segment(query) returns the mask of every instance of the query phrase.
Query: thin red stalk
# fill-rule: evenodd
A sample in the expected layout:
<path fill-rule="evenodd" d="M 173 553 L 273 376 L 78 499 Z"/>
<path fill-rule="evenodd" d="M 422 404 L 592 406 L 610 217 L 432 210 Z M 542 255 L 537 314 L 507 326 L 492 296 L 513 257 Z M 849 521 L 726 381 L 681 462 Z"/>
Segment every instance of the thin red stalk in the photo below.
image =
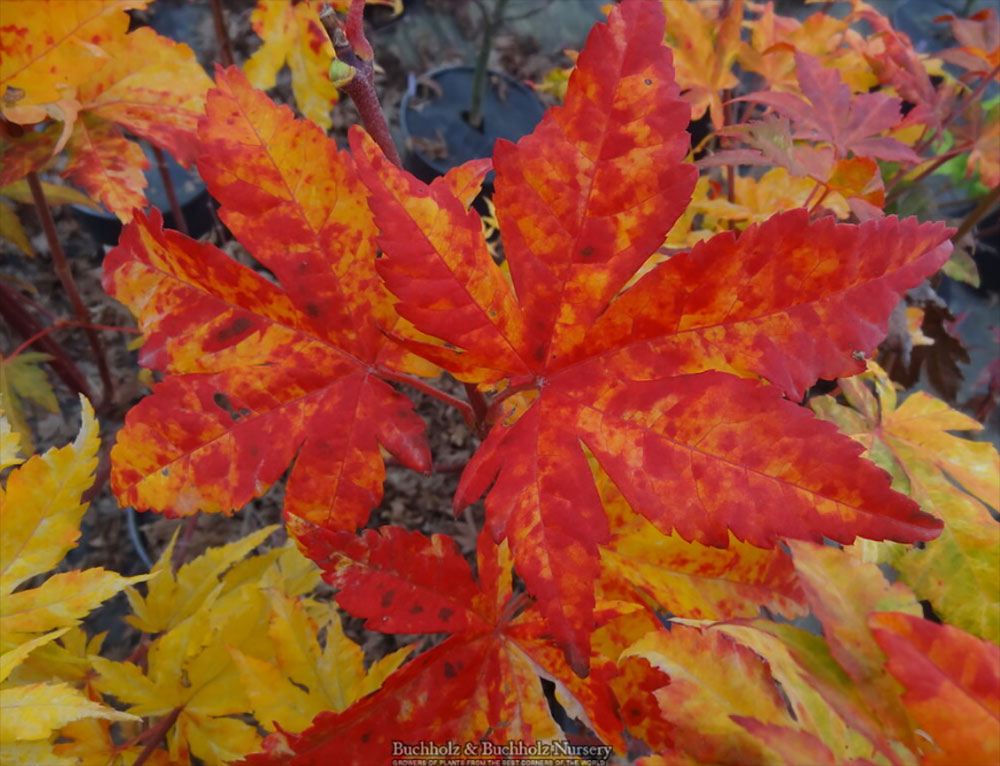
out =
<path fill-rule="evenodd" d="M 917 184 L 940 167 L 946 162 L 962 153 L 970 148 L 970 144 L 966 144 L 959 148 L 954 148 L 936 158 L 927 168 L 910 181 L 911 184 Z M 890 194 L 906 174 L 902 169 L 890 182 L 889 186 L 886 189 L 886 205 L 897 197 L 899 193 Z"/>
<path fill-rule="evenodd" d="M 86 324 L 91 324 L 90 313 L 80 296 L 70 268 L 55 229 L 55 225 L 36 171 L 27 174 L 27 180 L 52 256 L 56 272 L 66 292 L 75 313 L 79 321 Z M 104 395 L 102 407 L 109 405 L 113 398 L 114 386 L 103 345 L 95 330 L 88 328 L 83 328 L 95 359 L 102 382 Z"/>
<path fill-rule="evenodd" d="M 453 407 L 459 411 L 463 419 L 470 427 L 475 428 L 476 419 L 474 411 L 469 404 L 438 389 L 418 378 L 413 376 L 384 369 L 380 369 L 378 374 L 383 378 L 404 384 L 420 391 Z"/>
<path fill-rule="evenodd" d="M 362 59 L 370 61 L 374 58 L 373 50 L 364 33 L 363 22 L 363 13 L 366 0 L 352 0 L 349 9 L 345 29 L 345 33 L 348 41 L 355 53 L 359 55 Z"/>
<path fill-rule="evenodd" d="M 351 98 L 358 111 L 364 127 L 380 147 L 387 158 L 398 167 L 402 167 L 401 159 L 394 144 L 374 86 L 374 66 L 372 60 L 363 58 L 364 50 L 360 54 L 352 47 L 352 43 L 366 47 L 370 55 L 371 49 L 363 33 L 363 28 L 358 30 L 353 41 L 348 40 L 332 8 L 326 4 L 320 14 L 320 18 L 333 44 L 337 59 L 353 68 L 355 73 L 351 79 L 340 88 Z"/>
<path fill-rule="evenodd" d="M 68 327 L 77 327 L 113 331 L 117 331 L 135 334 L 141 334 L 141 331 L 134 328 L 123 327 L 63 320 L 59 320 L 54 324 L 40 330 L 26 340 L 11 353 L 6 359 L 12 360 L 34 343 L 52 332 Z"/>
<path fill-rule="evenodd" d="M 64 349 L 53 339 L 47 336 L 36 319 L 20 303 L 18 294 L 8 288 L 0 281 L 0 316 L 22 337 L 33 338 L 32 342 L 41 351 L 53 357 L 48 363 L 71 391 L 86 396 L 89 400 L 94 401 L 94 396 L 85 378 Z"/>
<path fill-rule="evenodd" d="M 465 383 L 464 386 L 466 393 L 476 418 L 477 426 L 481 427 L 485 425 L 489 408 L 489 404 L 484 394 L 472 383 Z"/>
<path fill-rule="evenodd" d="M 219 49 L 219 56 L 222 64 L 226 67 L 232 66 L 235 62 L 227 30 L 224 10 L 222 4 L 222 0 L 210 0 L 216 39 Z"/>
<path fill-rule="evenodd" d="M 959 240 L 971 231 L 981 218 L 985 216 L 992 206 L 1000 200 L 1000 184 L 991 190 L 979 203 L 976 208 L 965 217 L 952 239 L 957 242 Z"/>
<path fill-rule="evenodd" d="M 173 709 L 167 716 L 162 719 L 154 726 L 150 728 L 144 736 L 149 737 L 149 741 L 134 762 L 132 766 L 142 766 L 149 758 L 165 738 L 169 730 L 176 722 L 184 707 L 178 706 Z"/>
<path fill-rule="evenodd" d="M 158 170 L 163 184 L 174 221 L 175 229 L 188 236 L 189 230 L 182 209 L 178 201 L 172 179 L 169 172 L 163 152 L 159 147 L 150 144 L 157 162 Z"/>

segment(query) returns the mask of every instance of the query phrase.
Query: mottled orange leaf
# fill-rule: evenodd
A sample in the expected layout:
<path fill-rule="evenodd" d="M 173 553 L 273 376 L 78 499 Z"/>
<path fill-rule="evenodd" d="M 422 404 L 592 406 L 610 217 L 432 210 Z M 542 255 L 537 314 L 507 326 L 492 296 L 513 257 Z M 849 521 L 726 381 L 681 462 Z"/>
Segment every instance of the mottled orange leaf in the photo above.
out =
<path fill-rule="evenodd" d="M 951 249 L 944 226 L 888 218 L 856 226 L 810 221 L 804 209 L 785 213 L 736 235 L 726 232 L 655 267 L 622 295 L 617 294 L 654 251 L 689 200 L 695 170 L 684 163 L 686 106 L 678 101 L 669 52 L 659 41 L 663 23 L 658 4 L 637 2 L 614 7 L 607 25 L 596 26 L 570 80 L 564 107 L 551 110 L 532 136 L 495 146 L 496 208 L 517 303 L 512 304 L 455 202 L 440 188 L 428 189 L 378 163 L 356 138 L 377 219 L 393 229 L 383 233 L 381 270 L 415 328 L 441 338 L 431 358 L 468 381 L 508 380 L 493 408 L 496 423 L 462 476 L 454 504 L 460 509 L 487 491 L 487 525 L 496 540 L 508 538 L 518 568 L 576 669 L 585 672 L 600 546 L 609 542 L 608 522 L 588 466 L 588 450 L 634 508 L 667 534 L 722 548 L 735 538 L 769 548 L 782 536 L 850 542 L 856 536 L 909 540 L 933 538 L 941 525 L 891 489 L 886 473 L 858 459 L 860 450 L 781 395 L 797 399 L 816 379 L 859 371 L 858 352 L 870 353 L 883 337 L 890 312 L 903 292 L 940 267 Z M 402 278 L 431 273 L 430 289 L 420 290 Z"/>
<path fill-rule="evenodd" d="M 612 699 L 606 686 L 577 679 L 546 635 L 546 625 L 534 607 L 519 611 L 531 601 L 512 594 L 511 559 L 506 543 L 497 546 L 483 533 L 478 539 L 478 585 L 452 539 L 439 534 L 431 537 L 389 526 L 355 535 L 322 531 L 306 538 L 309 554 L 327 570 L 326 579 L 338 589 L 337 602 L 352 615 L 367 618 L 367 626 L 390 633 L 441 632 L 452 635 L 386 678 L 381 689 L 340 713 L 322 713 L 302 735 L 273 734 L 264 746 L 272 755 L 250 756 L 246 765 L 336 763 L 365 765 L 389 760 L 393 740 L 466 743 L 481 741 L 503 744 L 515 739 L 528 743 L 557 737 L 559 729 L 551 717 L 538 676 L 539 668 L 591 716 L 591 722 L 613 745 L 623 747 Z"/>
<path fill-rule="evenodd" d="M 640 657 L 670 677 L 670 683 L 655 692 L 663 718 L 674 727 L 671 734 L 676 747 L 703 763 L 763 763 L 772 760 L 766 747 L 734 721 L 731 716 L 753 716 L 766 723 L 790 726 L 793 722 L 779 694 L 767 663 L 747 648 L 718 633 L 674 624 L 669 631 L 662 629 L 646 635 L 626 651 L 623 657 Z"/>
<path fill-rule="evenodd" d="M 881 613 L 872 616 L 869 621 L 874 637 L 888 657 L 886 667 L 906 688 L 903 702 L 920 727 L 933 739 L 935 747 L 925 754 L 924 763 L 957 765 L 962 764 L 986 764 L 1000 762 L 1000 647 L 969 635 L 951 625 L 937 624 L 908 614 Z"/>
<path fill-rule="evenodd" d="M 5 2 L 0 27 L 0 46 L 4 53 L 0 66 L 0 89 L 4 107 L 38 105 L 57 101 L 95 72 L 107 65 L 109 57 L 101 47 L 106 43 L 124 36 L 129 26 L 129 17 L 124 11 L 145 7 L 150 0 L 32 0 L 28 2 Z"/>
<path fill-rule="evenodd" d="M 142 27 L 125 36 L 110 41 L 103 47 L 110 61 L 80 85 L 79 93 L 82 109 L 112 122 L 166 150 L 185 168 L 195 159 L 198 151 L 197 124 L 204 111 L 205 94 L 212 84 L 188 46 L 157 34 L 151 28 Z"/>
<path fill-rule="evenodd" d="M 289 517 L 339 528 L 357 528 L 379 500 L 384 469 L 380 445 L 419 471 L 430 466 L 421 420 L 413 414 L 411 402 L 375 376 L 377 366 L 406 369 L 411 362 L 378 330 L 382 320 L 391 324 L 392 306 L 374 271 L 374 229 L 353 164 L 314 124 L 295 120 L 290 111 L 250 88 L 242 74 L 233 69 L 219 73 L 200 132 L 206 152 L 198 168 L 221 206 L 220 216 L 253 255 L 277 277 L 280 287 L 207 245 L 161 229 L 159 214 L 139 219 L 123 232 L 121 243 L 105 260 L 105 288 L 134 310 L 147 340 L 139 357 L 143 365 L 172 374 L 128 415 L 113 452 L 113 486 L 122 502 L 184 516 L 199 510 L 230 512 L 266 490 L 296 458 L 287 489 L 285 510 Z"/>
<path fill-rule="evenodd" d="M 790 540 L 789 545 L 812 611 L 822 623 L 831 654 L 855 682 L 862 696 L 873 710 L 877 712 L 889 736 L 912 746 L 914 739 L 912 727 L 899 701 L 900 686 L 883 671 L 883 656 L 867 626 L 868 614 L 877 611 L 897 611 L 915 615 L 921 614 L 921 608 L 910 590 L 901 583 L 890 584 L 875 564 L 863 562 L 835 548 Z"/>
<path fill-rule="evenodd" d="M 696 542 L 687 542 L 678 534 L 665 535 L 641 515 L 630 508 L 615 485 L 604 476 L 599 476 L 598 487 L 613 530 L 609 543 L 601 546 L 602 570 L 600 589 L 606 599 L 628 587 L 637 588 L 674 616 L 693 619 L 714 620 L 756 616 L 762 606 L 790 618 L 804 615 L 804 597 L 790 556 L 779 548 L 761 549 L 731 538 L 727 548 L 709 547 Z"/>
<path fill-rule="evenodd" d="M 872 763 L 866 759 L 855 759 L 847 760 L 835 755 L 819 738 L 807 731 L 786 726 L 764 723 L 752 717 L 740 716 L 732 716 L 732 720 L 737 723 L 775 752 L 781 756 L 781 762 L 789 766 L 800 766 L 805 763 L 814 766 L 858 766 Z"/>
<path fill-rule="evenodd" d="M 144 192 L 146 181 L 143 171 L 149 168 L 149 162 L 140 146 L 126 138 L 115 124 L 96 116 L 84 114 L 74 124 L 68 147 L 69 160 L 63 175 L 125 221 L 131 220 L 133 208 L 144 208 L 147 204 Z"/>

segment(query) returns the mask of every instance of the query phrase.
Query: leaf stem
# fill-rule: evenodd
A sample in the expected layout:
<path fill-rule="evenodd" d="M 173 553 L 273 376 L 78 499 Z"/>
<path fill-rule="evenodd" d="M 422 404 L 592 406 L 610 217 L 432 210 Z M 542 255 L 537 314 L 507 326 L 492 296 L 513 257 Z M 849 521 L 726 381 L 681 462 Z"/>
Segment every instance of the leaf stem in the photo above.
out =
<path fill-rule="evenodd" d="M 952 149 L 937 157 L 922 171 L 910 181 L 910 185 L 915 185 L 938 169 L 941 165 L 966 151 L 970 148 L 970 144 L 964 144 L 963 146 Z M 904 178 L 906 171 L 902 170 L 893 177 L 886 189 L 886 203 L 887 205 L 901 195 L 903 190 L 893 191 Z"/>
<path fill-rule="evenodd" d="M 489 403 L 483 393 L 473 383 L 465 383 L 464 387 L 476 419 L 477 431 L 481 429 L 486 423 L 486 419 L 489 409 Z"/>
<path fill-rule="evenodd" d="M 89 400 L 94 401 L 94 396 L 86 379 L 62 346 L 44 332 L 40 332 L 41 326 L 34 316 L 22 306 L 18 295 L 0 281 L 0 314 L 21 337 L 31 337 L 38 348 L 53 357 L 49 364 L 71 391 L 86 396 Z"/>
<path fill-rule="evenodd" d="M 27 174 L 27 180 L 52 256 L 57 274 L 66 292 L 75 313 L 79 321 L 88 324 L 92 323 L 90 314 L 80 295 L 57 234 L 51 212 L 46 200 L 37 172 L 33 171 Z M 89 328 L 84 328 L 96 362 L 103 387 L 104 395 L 102 407 L 109 405 L 113 398 L 114 386 L 103 345 L 95 331 Z"/>
<path fill-rule="evenodd" d="M 177 706 L 170 713 L 159 721 L 144 734 L 144 737 L 149 737 L 149 741 L 134 762 L 132 766 L 142 766 L 149 758 L 165 738 L 170 728 L 175 724 L 180 713 L 183 709 L 183 706 Z"/>
<path fill-rule="evenodd" d="M 222 5 L 222 0 L 210 0 L 215 34 L 219 50 L 219 57 L 221 62 L 224 67 L 232 66 L 235 62 L 227 29 L 224 9 Z"/>
<path fill-rule="evenodd" d="M 346 34 L 331 6 L 327 4 L 323 7 L 319 17 L 333 45 L 337 59 L 354 68 L 354 75 L 341 88 L 352 100 L 366 129 L 390 161 L 398 167 L 402 167 L 401 160 L 392 138 L 374 86 L 374 65 L 370 46 L 364 34 L 362 25 L 352 15 L 348 16 L 348 29 Z M 357 7 L 363 8 L 364 0 L 353 0 L 349 15 L 354 14 Z"/>
<path fill-rule="evenodd" d="M 979 203 L 976 208 L 965 217 L 956 232 L 952 237 L 953 241 L 958 241 L 972 230 L 979 221 L 1000 198 L 1000 184 L 991 190 Z"/>
<path fill-rule="evenodd" d="M 138 335 L 142 333 L 138 329 L 125 327 L 90 323 L 85 323 L 67 320 L 57 320 L 55 324 L 51 325 L 40 330 L 26 340 L 11 353 L 7 357 L 8 360 L 12 360 L 29 347 L 45 336 L 53 332 L 64 328 L 71 327 L 89 328 L 97 330 L 118 331 Z"/>
<path fill-rule="evenodd" d="M 161 149 L 154 145 L 150 144 L 151 148 L 156 159 L 157 165 L 174 221 L 175 229 L 188 236 L 189 230 L 183 212 L 176 195 L 175 188 L 166 163 L 165 157 Z"/>
<path fill-rule="evenodd" d="M 380 377 L 412 387 L 440 401 L 453 407 L 459 411 L 463 419 L 470 428 L 476 428 L 476 416 L 472 407 L 467 403 L 440 390 L 417 377 L 383 368 L 379 368 L 378 373 Z"/>

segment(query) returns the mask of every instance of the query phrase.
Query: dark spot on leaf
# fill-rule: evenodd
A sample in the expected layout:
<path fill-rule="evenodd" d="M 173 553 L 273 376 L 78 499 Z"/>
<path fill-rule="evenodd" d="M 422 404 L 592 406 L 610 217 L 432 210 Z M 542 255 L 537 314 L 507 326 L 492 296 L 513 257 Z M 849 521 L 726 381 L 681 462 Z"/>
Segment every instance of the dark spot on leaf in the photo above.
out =
<path fill-rule="evenodd" d="M 224 342 L 233 340 L 252 328 L 253 322 L 247 317 L 238 317 L 226 327 L 219 330 L 216 337 L 219 342 Z"/>
<path fill-rule="evenodd" d="M 537 360 L 544 361 L 546 348 L 544 343 L 540 343 L 536 348 L 534 352 L 534 355 Z"/>
<path fill-rule="evenodd" d="M 644 81 L 645 85 L 650 85 L 652 84 L 652 80 L 648 78 L 647 77 Z"/>
<path fill-rule="evenodd" d="M 394 599 L 395 595 L 395 590 L 389 590 L 382 594 L 380 603 L 383 608 L 390 606 Z"/>
<path fill-rule="evenodd" d="M 161 475 L 165 477 L 169 476 L 170 474 L 170 469 L 165 467 L 161 471 Z"/>
<path fill-rule="evenodd" d="M 455 677 L 458 671 L 456 667 L 450 662 L 445 662 L 444 669 L 444 673 L 445 677 L 450 679 Z"/>
<path fill-rule="evenodd" d="M 438 617 L 443 621 L 447 621 L 454 615 L 454 610 L 446 607 L 442 607 L 438 613 Z"/>
<path fill-rule="evenodd" d="M 410 614 L 419 614 L 424 611 L 424 607 L 420 604 L 416 604 L 410 608 L 409 611 Z"/>
<path fill-rule="evenodd" d="M 236 410 L 227 396 L 223 392 L 218 392 L 213 395 L 213 400 L 216 405 L 227 413 L 234 422 L 239 420 L 243 417 L 250 414 L 249 410 L 245 408 Z"/>
<path fill-rule="evenodd" d="M 299 263 L 297 267 L 297 271 L 300 275 L 304 274 L 308 271 L 309 267 L 309 262 L 304 260 Z"/>
<path fill-rule="evenodd" d="M 365 732 L 365 733 L 361 735 L 360 739 L 362 743 L 367 743 L 370 739 L 370 732 Z"/>
<path fill-rule="evenodd" d="M 305 304 L 305 310 L 308 315 L 315 318 L 320 316 L 321 312 L 320 308 L 314 303 L 310 302 Z"/>
<path fill-rule="evenodd" d="M 594 253 L 594 248 L 589 246 L 580 251 L 580 255 L 584 257 L 588 257 Z"/>

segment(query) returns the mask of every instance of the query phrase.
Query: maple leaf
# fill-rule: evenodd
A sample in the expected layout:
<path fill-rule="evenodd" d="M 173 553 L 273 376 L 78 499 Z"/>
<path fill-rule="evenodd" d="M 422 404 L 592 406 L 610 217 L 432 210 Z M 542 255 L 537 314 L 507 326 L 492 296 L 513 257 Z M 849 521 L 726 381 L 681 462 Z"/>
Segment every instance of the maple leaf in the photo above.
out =
<path fill-rule="evenodd" d="M 263 39 L 263 45 L 245 62 L 244 71 L 250 83 L 256 87 L 266 89 L 274 87 L 279 70 L 287 63 L 291 74 L 293 95 L 300 112 L 325 130 L 331 128 L 330 108 L 338 99 L 338 91 L 328 75 L 331 62 L 335 58 L 333 46 L 319 18 L 319 11 L 323 3 L 312 1 L 290 3 L 285 0 L 259 0 L 251 14 L 250 21 L 255 33 Z"/>
<path fill-rule="evenodd" d="M 102 657 L 90 657 L 98 676 L 92 684 L 100 693 L 114 696 L 136 715 L 174 718 L 165 734 L 171 763 L 189 763 L 191 755 L 216 766 L 220 766 L 256 750 L 261 742 L 255 727 L 242 717 L 254 709 L 241 681 L 240 668 L 232 659 L 235 652 L 266 664 L 275 662 L 275 650 L 268 627 L 273 620 L 272 601 L 268 596 L 291 599 L 316 580 L 302 579 L 297 571 L 303 562 L 315 575 L 318 569 L 299 554 L 289 557 L 289 548 L 277 549 L 246 559 L 247 554 L 275 531 L 271 525 L 230 544 L 210 549 L 174 573 L 171 566 L 173 543 L 165 549 L 153 569 L 145 598 L 133 589 L 127 591 L 136 618 L 129 620 L 140 629 L 158 634 L 150 646 L 144 668 L 130 661 L 114 662 Z M 169 612 L 171 603 L 179 607 L 174 615 Z"/>
<path fill-rule="evenodd" d="M 604 599 L 618 598 L 636 600 L 627 590 L 632 586 L 652 598 L 660 608 L 677 617 L 704 620 L 715 620 L 756 616 L 762 606 L 788 618 L 804 615 L 804 598 L 790 556 L 780 549 L 760 549 L 731 538 L 727 548 L 715 548 L 683 540 L 676 532 L 666 536 L 641 515 L 630 508 L 619 490 L 605 475 L 598 475 L 597 484 L 612 530 L 608 544 L 601 547 L 602 569 L 599 592 Z"/>
<path fill-rule="evenodd" d="M 46 2 L 27 2 L 5 3 L 4 23 L 0 30 L 0 46 L 5 54 L 0 67 L 0 87 L 4 111 L 9 116 L 10 105 L 23 107 L 54 102 L 62 98 L 65 90 L 79 84 L 107 62 L 100 45 L 125 34 L 129 24 L 129 17 L 125 11 L 145 7 L 150 0 L 50 0 Z"/>
<path fill-rule="evenodd" d="M 713 125 L 717 131 L 726 123 L 721 92 L 740 84 L 732 70 L 741 46 L 740 32 L 744 14 L 743 0 L 720 7 L 726 9 L 724 17 L 720 19 L 722 12 L 704 3 L 678 3 L 671 0 L 663 0 L 663 7 L 666 18 L 665 39 L 673 51 L 677 81 L 683 92 L 683 98 L 692 105 L 691 119 L 700 119 L 708 110 Z"/>
<path fill-rule="evenodd" d="M 51 359 L 50 355 L 40 352 L 23 352 L 13 359 L 0 358 L 0 394 L 8 424 L 18 433 L 22 448 L 27 452 L 34 452 L 30 428 L 27 424 L 21 403 L 22 399 L 28 400 L 53 413 L 59 412 L 58 402 L 47 376 L 40 364 Z"/>
<path fill-rule="evenodd" d="M 478 585 L 452 539 L 438 533 L 430 537 L 388 526 L 355 534 L 316 530 L 306 538 L 308 554 L 326 570 L 325 578 L 339 590 L 336 601 L 349 613 L 367 619 L 366 626 L 390 633 L 443 632 L 451 635 L 386 678 L 381 688 L 340 713 L 322 712 L 302 735 L 274 734 L 264 744 L 269 754 L 254 755 L 242 761 L 249 766 L 280 763 L 290 765 L 330 762 L 364 764 L 383 762 L 392 750 L 392 741 L 404 736 L 407 741 L 468 742 L 483 740 L 503 744 L 515 739 L 528 743 L 556 738 L 560 730 L 551 716 L 538 676 L 539 670 L 557 683 L 559 698 L 613 745 L 623 747 L 619 721 L 606 685 L 577 678 L 549 637 L 546 622 L 533 607 L 519 611 L 530 601 L 513 593 L 510 554 L 506 542 L 496 546 L 486 534 L 480 534 L 477 547 Z M 610 618 L 621 610 L 612 604 L 606 612 Z"/>
<path fill-rule="evenodd" d="M 11 472 L 0 492 L 0 523 L 4 531 L 0 545 L 0 684 L 0 755 L 4 762 L 53 762 L 52 744 L 58 729 L 71 721 L 97 717 L 112 720 L 133 720 L 132 716 L 120 713 L 92 699 L 68 682 L 25 680 L 17 675 L 28 655 L 59 638 L 91 611 L 126 586 L 143 581 L 147 576 L 127 578 L 100 568 L 54 574 L 37 587 L 16 589 L 26 581 L 55 567 L 76 542 L 80 522 L 87 506 L 79 500 L 91 483 L 99 446 L 96 418 L 88 401 L 81 396 L 82 425 L 75 443 L 35 456 Z M 6 455 L 13 444 L 5 438 L 2 445 L 5 466 L 14 462 Z M 9 425 L 0 410 L 0 433 L 8 433 Z"/>
<path fill-rule="evenodd" d="M 344 635 L 340 618 L 333 604 L 318 605 L 319 620 L 309 615 L 304 601 L 273 591 L 269 595 L 272 609 L 268 630 L 276 655 L 273 661 L 262 660 L 235 649 L 230 649 L 255 717 L 266 730 L 275 731 L 277 727 L 284 731 L 296 733 L 308 728 L 315 716 L 324 711 L 340 712 L 362 697 L 378 689 L 381 684 L 410 654 L 414 647 L 406 646 L 381 658 L 365 671 L 362 649 Z M 324 647 L 319 645 L 319 636 L 322 632 L 325 636 Z"/>
<path fill-rule="evenodd" d="M 614 8 L 607 24 L 595 27 L 570 81 L 564 107 L 551 109 L 535 131 L 515 145 L 501 140 L 495 148 L 496 208 L 513 285 L 512 291 L 445 184 L 424 185 L 389 164 L 365 134 L 354 130 L 350 139 L 382 234 L 378 272 L 401 300 L 396 309 L 418 329 L 441 340 L 408 344 L 462 380 L 484 384 L 508 380 L 493 410 L 496 423 L 462 475 L 454 504 L 460 509 L 488 490 L 486 524 L 495 539 L 509 539 L 515 563 L 577 671 L 585 673 L 600 545 L 609 542 L 608 520 L 593 482 L 586 452 L 594 456 L 631 505 L 665 533 L 724 548 L 732 534 L 757 547 L 771 547 L 780 536 L 848 542 L 856 536 L 910 540 L 933 538 L 941 524 L 890 489 L 886 473 L 857 458 L 861 450 L 781 395 L 798 399 L 814 380 L 860 370 L 856 352 L 872 353 L 902 292 L 939 268 L 951 249 L 944 226 L 885 218 L 850 227 L 825 219 L 810 223 L 805 209 L 780 214 L 737 235 L 726 232 L 655 267 L 616 299 L 622 287 L 663 240 L 690 197 L 695 168 L 681 163 L 687 147 L 686 106 L 678 100 L 668 50 L 661 45 L 662 16 L 654 3 L 628 3 Z"/>
<path fill-rule="evenodd" d="M 27 68 L 10 74 L 11 83 L 20 82 L 24 71 L 45 70 L 25 84 L 25 97 L 4 112 L 15 122 L 35 123 L 52 116 L 64 123 L 55 145 L 35 139 L 16 139 L 4 154 L 5 162 L 11 152 L 17 161 L 6 182 L 38 167 L 67 145 L 69 162 L 63 173 L 124 221 L 130 220 L 133 207 L 146 207 L 144 170 L 150 166 L 140 147 L 124 138 L 123 129 L 169 152 L 186 168 L 193 159 L 196 149 L 195 131 L 210 82 L 189 47 L 161 36 L 148 27 L 126 34 L 129 22 L 125 9 L 145 6 L 147 0 L 72 0 L 48 0 L 41 2 L 8 4 L 5 30 L 12 38 L 2 40 L 6 54 L 8 41 L 14 50 L 4 62 Z M 80 27 L 66 29 L 64 38 L 51 32 L 62 30 L 66 21 L 75 19 Z M 87 39 L 78 37 L 86 30 Z"/>
<path fill-rule="evenodd" d="M 770 762 L 768 750 L 730 717 L 734 715 L 750 716 L 769 724 L 792 724 L 792 720 L 774 682 L 768 665 L 750 650 L 721 633 L 682 625 L 672 625 L 669 631 L 660 629 L 644 636 L 623 654 L 623 659 L 641 657 L 670 677 L 670 683 L 654 692 L 664 719 L 672 725 L 671 735 L 676 747 L 701 763 Z"/>
<path fill-rule="evenodd" d="M 183 516 L 199 510 L 230 512 L 266 490 L 295 458 L 285 500 L 286 515 L 338 528 L 357 528 L 380 497 L 384 469 L 380 445 L 412 469 L 425 470 L 431 465 L 421 422 L 409 400 L 375 375 L 400 369 L 426 374 L 429 364 L 416 362 L 383 335 L 380 326 L 391 328 L 395 320 L 391 300 L 375 274 L 374 228 L 352 160 L 311 123 L 294 119 L 288 107 L 277 107 L 234 69 L 219 71 L 200 130 L 205 151 L 198 169 L 221 206 L 220 217 L 258 260 L 277 276 L 280 286 L 232 260 L 216 248 L 163 230 L 160 215 L 141 216 L 123 231 L 119 246 L 105 258 L 104 289 L 132 308 L 146 337 L 139 363 L 172 374 L 130 412 L 112 453 L 112 486 L 121 502 Z"/>
<path fill-rule="evenodd" d="M 913 163 L 920 160 L 913 150 L 895 139 L 875 136 L 896 126 L 902 118 L 901 99 L 878 93 L 865 93 L 853 96 L 837 70 L 825 68 L 816 58 L 797 52 L 795 58 L 798 81 L 804 97 L 775 91 L 760 91 L 735 99 L 760 103 L 771 107 L 792 120 L 795 127 L 793 137 L 828 143 L 833 147 L 838 158 L 846 157 L 849 151 L 858 156 Z"/>
<path fill-rule="evenodd" d="M 909 720 L 899 701 L 900 689 L 897 683 L 884 673 L 883 656 L 865 622 L 869 614 L 876 611 L 897 611 L 920 616 L 922 609 L 909 588 L 898 582 L 890 584 L 875 565 L 863 562 L 836 549 L 802 541 L 788 541 L 810 608 L 821 623 L 831 654 L 855 682 L 862 697 L 879 718 L 884 729 L 890 737 L 913 747 L 915 740 Z"/>
<path fill-rule="evenodd" d="M 822 637 L 804 629 L 763 619 L 734 620 L 709 626 L 709 632 L 720 632 L 758 655 L 768 663 L 772 675 L 778 683 L 803 731 L 815 737 L 827 748 L 847 759 L 873 758 L 881 755 L 892 759 L 897 757 L 894 746 L 887 737 L 881 721 L 868 705 L 855 683 L 831 655 L 830 647 Z M 746 728 L 745 721 L 738 722 Z"/>
<path fill-rule="evenodd" d="M 939 57 L 966 70 L 967 74 L 983 77 L 987 76 L 1000 65 L 1000 19 L 995 9 L 987 8 L 965 19 L 949 15 L 938 17 L 935 21 L 948 21 L 954 36 L 959 46 L 937 53 Z"/>
<path fill-rule="evenodd" d="M 995 763 L 1000 753 L 1000 647 L 969 635 L 954 626 L 937 624 L 909 614 L 888 612 L 872 615 L 869 624 L 875 639 L 887 656 L 886 668 L 907 688 L 902 700 L 921 729 L 933 739 L 936 749 L 925 753 L 922 764 Z"/>
<path fill-rule="evenodd" d="M 924 392 L 916 391 L 899 404 L 892 382 L 879 366 L 869 361 L 869 372 L 863 377 L 875 380 L 877 399 L 858 377 L 841 381 L 842 389 L 854 409 L 840 406 L 830 396 L 812 400 L 809 405 L 822 416 L 833 421 L 866 447 L 868 457 L 894 475 L 897 489 L 909 495 L 946 522 L 940 538 L 927 543 L 923 549 L 892 548 L 881 555 L 899 571 L 902 581 L 911 587 L 920 598 L 929 600 L 937 613 L 951 624 L 1000 644 L 1000 563 L 998 559 L 998 529 L 988 507 L 998 509 L 1000 458 L 993 444 L 964 439 L 948 431 L 982 431 L 983 425 Z"/>

